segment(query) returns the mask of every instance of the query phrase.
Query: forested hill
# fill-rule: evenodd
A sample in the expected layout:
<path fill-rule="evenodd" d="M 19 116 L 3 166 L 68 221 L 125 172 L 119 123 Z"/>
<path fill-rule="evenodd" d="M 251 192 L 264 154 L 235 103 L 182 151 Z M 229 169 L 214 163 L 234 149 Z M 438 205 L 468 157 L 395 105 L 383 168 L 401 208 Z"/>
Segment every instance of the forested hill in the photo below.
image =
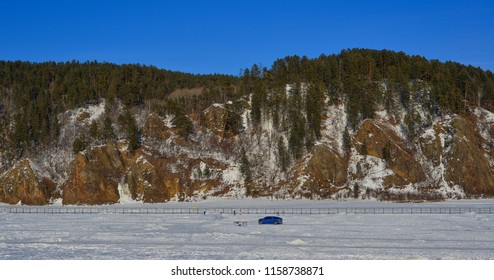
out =
<path fill-rule="evenodd" d="M 384 50 L 353 49 L 343 51 L 339 54 L 310 59 L 306 57 L 291 56 L 276 60 L 270 69 L 254 66 L 245 69 L 242 79 L 226 75 L 196 75 L 157 69 L 151 66 L 131 65 L 120 65 L 93 62 L 39 63 L 0 61 L 0 114 L 3 131 L 8 130 L 12 144 L 31 147 L 57 136 L 58 125 L 57 114 L 104 98 L 111 103 L 118 99 L 126 107 L 143 105 L 145 100 L 163 99 L 177 89 L 205 88 L 205 94 L 182 98 L 181 105 L 189 113 L 202 110 L 214 102 L 221 102 L 253 93 L 253 122 L 259 122 L 262 111 L 271 110 L 276 116 L 280 103 L 280 95 L 267 93 L 284 92 L 287 84 L 310 83 L 312 91 L 320 93 L 319 99 L 326 94 L 332 101 L 348 103 L 349 125 L 354 126 L 363 119 L 372 118 L 375 111 L 382 104 L 388 109 L 394 108 L 393 99 L 397 94 L 403 106 L 413 110 L 409 103 L 416 102 L 421 104 L 434 115 L 464 112 L 469 105 L 479 105 L 490 110 L 494 109 L 494 73 L 453 62 L 442 63 L 436 60 L 428 60 L 419 56 L 409 56 L 404 53 Z M 429 90 L 422 95 L 418 89 L 425 84 Z M 320 102 L 312 99 L 307 106 L 317 106 Z M 235 89 L 241 84 L 240 93 Z M 316 115 L 311 121 L 318 122 Z M 311 111 L 319 108 L 306 108 Z M 411 117 L 415 112 L 409 111 Z"/>
<path fill-rule="evenodd" d="M 454 62 L 443 63 L 436 60 L 429 60 L 420 56 L 409 56 L 402 52 L 396 52 L 384 50 L 354 49 L 343 51 L 339 54 L 330 56 L 322 55 L 318 58 L 310 59 L 306 57 L 292 56 L 276 60 L 270 69 L 261 69 L 256 65 L 244 71 L 243 84 L 247 86 L 246 92 L 254 92 L 253 101 L 258 101 L 262 108 L 278 103 L 274 100 L 271 105 L 267 99 L 266 90 L 284 91 L 286 84 L 304 83 L 311 86 L 314 90 L 324 92 L 331 99 L 347 103 L 350 124 L 354 126 L 362 119 L 372 118 L 375 111 L 381 105 L 388 109 L 393 108 L 393 100 L 397 95 L 399 101 L 407 108 L 414 109 L 409 103 L 414 102 L 421 103 L 432 115 L 439 115 L 443 113 L 462 113 L 471 105 L 481 106 L 490 110 L 494 109 L 494 76 L 492 72 Z M 426 86 L 426 92 L 422 92 L 422 86 Z"/>
<path fill-rule="evenodd" d="M 131 65 L 119 65 L 107 63 L 88 62 L 84 63 L 75 62 L 59 63 L 50 62 L 40 63 L 0 61 L 0 127 L 4 133 L 4 137 L 8 135 L 10 139 L 4 139 L 0 147 L 6 148 L 6 144 L 18 150 L 16 154 L 21 155 L 23 151 L 51 141 L 58 136 L 59 128 L 57 116 L 62 112 L 104 99 L 111 104 L 119 100 L 125 107 L 142 106 L 145 100 L 163 99 L 177 89 L 203 87 L 206 93 L 195 99 L 196 104 L 209 104 L 221 101 L 223 97 L 219 93 L 219 89 L 224 88 L 234 91 L 234 86 L 238 84 L 238 77 L 217 74 L 205 75 L 199 75 L 163 70 L 151 66 Z"/>
<path fill-rule="evenodd" d="M 386 50 L 353 49 L 314 58 L 291 56 L 276 60 L 270 68 L 257 65 L 244 69 L 242 75 L 198 75 L 162 70 L 149 66 L 86 62 L 52 63 L 0 62 L 0 202 L 43 204 L 58 198 L 69 204 L 117 203 L 124 196 L 147 202 L 160 202 L 211 196 L 268 196 L 282 198 L 328 198 L 429 199 L 494 196 L 494 76 L 492 72 L 454 62 L 443 62 Z"/>

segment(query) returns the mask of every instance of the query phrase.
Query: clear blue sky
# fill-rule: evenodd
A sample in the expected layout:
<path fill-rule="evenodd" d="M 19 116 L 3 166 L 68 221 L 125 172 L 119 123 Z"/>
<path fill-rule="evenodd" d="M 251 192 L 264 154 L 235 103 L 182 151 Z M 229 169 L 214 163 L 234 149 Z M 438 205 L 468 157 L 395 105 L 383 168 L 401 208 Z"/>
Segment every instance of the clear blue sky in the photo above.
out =
<path fill-rule="evenodd" d="M 48 61 L 93 60 L 117 63 L 138 63 L 166 69 L 196 73 L 221 73 L 238 75 L 241 69 L 256 63 L 269 67 L 275 59 L 295 54 L 316 57 L 322 53 L 332 54 L 348 48 L 390 49 L 424 56 L 429 59 L 450 60 L 494 70 L 494 0 L 448 1 L 309 1 L 230 0 L 220 1 L 151 1 L 141 0 L 132 1 L 76 0 L 12 1 L 0 0 L 0 60 Z"/>

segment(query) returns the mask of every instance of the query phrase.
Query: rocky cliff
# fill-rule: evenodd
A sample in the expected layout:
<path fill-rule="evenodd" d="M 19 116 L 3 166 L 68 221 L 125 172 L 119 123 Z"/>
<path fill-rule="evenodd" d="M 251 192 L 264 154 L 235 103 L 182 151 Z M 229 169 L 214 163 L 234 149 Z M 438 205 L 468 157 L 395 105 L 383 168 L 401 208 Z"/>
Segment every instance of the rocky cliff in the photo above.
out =
<path fill-rule="evenodd" d="M 494 127 L 494 114 L 478 107 L 462 115 L 451 115 L 433 119 L 416 137 L 411 138 L 403 133 L 404 120 L 385 111 L 379 112 L 374 119 L 363 120 L 355 129 L 348 128 L 349 143 L 343 144 L 343 131 L 346 126 L 345 107 L 326 106 L 321 124 L 322 136 L 299 160 L 292 158 L 284 171 L 281 165 L 280 143 L 287 145 L 288 140 L 280 130 L 274 129 L 273 118 L 264 115 L 262 124 L 255 126 L 250 123 L 250 107 L 246 105 L 239 112 L 243 129 L 225 136 L 229 111 L 222 104 L 215 104 L 198 116 L 190 116 L 195 132 L 187 138 L 180 136 L 173 124 L 173 115 L 161 116 L 155 113 L 147 115 L 145 110 L 134 112 L 142 133 L 140 147 L 133 151 L 129 151 L 126 140 L 109 141 L 89 146 L 72 157 L 69 164 L 53 160 L 67 153 L 67 147 L 49 157 L 42 153 L 21 160 L 3 172 L 0 179 L 0 202 L 15 204 L 48 204 L 59 198 L 65 204 L 105 204 L 131 200 L 152 203 L 176 200 L 207 199 L 210 195 L 236 198 L 248 196 L 260 197 L 265 196 L 283 199 L 302 198 L 320 199 L 371 198 L 406 201 L 436 200 L 449 198 L 484 197 L 494 196 Z M 89 126 L 87 119 L 101 120 L 103 115 L 89 112 L 85 118 L 67 118 L 62 124 L 64 133 L 60 139 L 75 137 L 76 133 L 68 134 L 71 129 L 79 130 Z M 35 166 L 34 162 L 44 162 L 43 166 Z"/>
<path fill-rule="evenodd" d="M 24 159 L 16 164 L 8 171 L 0 177 L 0 201 L 5 203 L 16 204 L 21 203 L 31 205 L 41 205 L 49 203 L 52 198 L 56 198 L 60 195 L 57 191 L 56 184 L 49 178 L 40 176 L 39 172 L 31 161 Z"/>

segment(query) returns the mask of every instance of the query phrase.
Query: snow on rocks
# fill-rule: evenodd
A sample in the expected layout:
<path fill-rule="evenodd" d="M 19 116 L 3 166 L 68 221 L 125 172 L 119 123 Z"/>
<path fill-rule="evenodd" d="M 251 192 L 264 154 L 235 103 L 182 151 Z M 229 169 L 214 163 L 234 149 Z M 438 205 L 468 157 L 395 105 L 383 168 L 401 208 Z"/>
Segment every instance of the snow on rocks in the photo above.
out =
<path fill-rule="evenodd" d="M 237 165 L 232 165 L 227 168 L 228 169 L 223 170 L 222 175 L 223 182 L 228 185 L 234 185 L 243 184 L 243 177 L 241 174 L 240 169 Z"/>
<path fill-rule="evenodd" d="M 330 147 L 334 147 L 339 154 L 342 155 L 344 154 L 343 142 L 343 138 L 344 132 L 347 127 L 347 114 L 344 105 L 330 105 L 325 111 L 325 118 L 322 122 L 321 132 L 322 136 L 320 142 Z"/>
<path fill-rule="evenodd" d="M 82 122 L 86 124 L 90 124 L 93 121 L 99 119 L 102 114 L 104 113 L 105 109 L 106 102 L 103 98 L 98 104 L 86 106 L 81 108 L 74 109 L 69 111 L 70 118 L 70 122 L 74 123 L 78 122 Z"/>
<path fill-rule="evenodd" d="M 350 185 L 354 185 L 357 184 L 362 187 L 366 189 L 370 189 L 374 190 L 383 188 L 383 181 L 386 176 L 393 175 L 394 173 L 393 171 L 387 168 L 385 160 L 375 157 L 367 155 L 367 156 L 357 154 L 357 152 L 353 149 L 352 154 L 348 168 L 348 172 L 353 179 L 349 180 L 351 181 Z"/>

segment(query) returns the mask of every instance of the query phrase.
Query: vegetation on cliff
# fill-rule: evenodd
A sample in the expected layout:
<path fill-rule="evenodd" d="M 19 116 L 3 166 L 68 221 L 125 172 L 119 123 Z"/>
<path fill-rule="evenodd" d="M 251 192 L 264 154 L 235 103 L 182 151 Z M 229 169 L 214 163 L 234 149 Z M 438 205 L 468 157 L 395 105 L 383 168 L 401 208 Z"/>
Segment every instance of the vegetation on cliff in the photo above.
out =
<path fill-rule="evenodd" d="M 221 75 L 197 75 L 161 70 L 147 66 L 86 62 L 52 63 L 0 62 L 0 175 L 6 183 L 0 186 L 0 200 L 5 202 L 44 203 L 59 196 L 67 203 L 114 203 L 119 201 L 121 187 L 126 185 L 134 200 L 156 202 L 212 195 L 326 198 L 435 199 L 453 197 L 494 195 L 494 113 L 494 76 L 492 72 L 452 62 L 442 62 L 385 50 L 352 49 L 338 54 L 313 58 L 291 56 L 276 60 L 269 69 L 255 65 L 244 70 L 240 77 Z M 23 181 L 16 185 L 14 176 L 26 158 L 36 168 L 24 174 Z M 39 195 L 34 198 L 27 193 L 29 182 L 35 182 Z"/>

